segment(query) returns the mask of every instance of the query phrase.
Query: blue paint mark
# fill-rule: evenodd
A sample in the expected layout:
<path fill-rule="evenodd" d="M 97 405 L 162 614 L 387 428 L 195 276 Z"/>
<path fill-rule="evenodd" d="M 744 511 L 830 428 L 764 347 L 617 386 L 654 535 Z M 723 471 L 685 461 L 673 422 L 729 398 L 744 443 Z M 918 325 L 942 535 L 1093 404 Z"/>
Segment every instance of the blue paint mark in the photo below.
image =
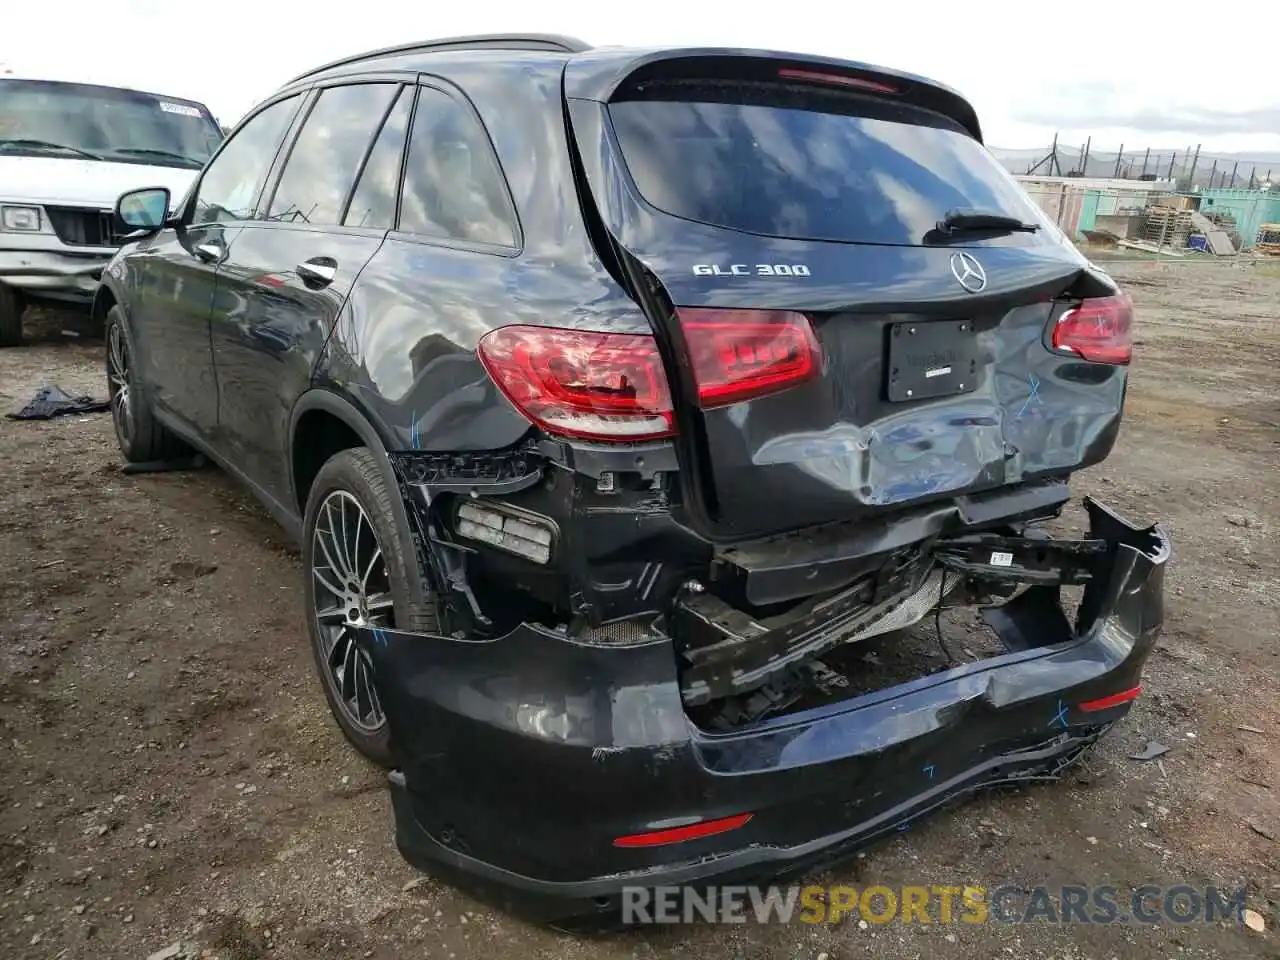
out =
<path fill-rule="evenodd" d="M 370 630 L 375 641 L 379 646 L 386 647 L 388 644 L 388 640 L 386 632 L 380 628 L 373 628 Z"/>
<path fill-rule="evenodd" d="M 1067 717 L 1068 709 L 1059 699 L 1057 712 L 1051 720 L 1049 725 L 1052 726 L 1056 723 L 1060 723 L 1065 730 L 1068 726 Z"/>
<path fill-rule="evenodd" d="M 896 829 L 899 833 L 906 832 L 910 826 L 908 822 L 903 822 L 898 825 Z"/>
<path fill-rule="evenodd" d="M 929 779 L 933 779 L 935 770 L 935 766 L 931 764 L 924 767 L 923 771 Z"/>
<path fill-rule="evenodd" d="M 1033 374 L 1028 377 L 1029 392 L 1022 406 L 1018 412 L 1015 419 L 1021 419 L 1024 414 L 1033 401 L 1040 401 L 1039 392 L 1041 382 L 1037 376 Z"/>
<path fill-rule="evenodd" d="M 416 450 L 420 449 L 419 442 L 419 424 L 416 415 L 416 411 L 411 413 L 410 436 L 410 444 L 412 449 Z"/>

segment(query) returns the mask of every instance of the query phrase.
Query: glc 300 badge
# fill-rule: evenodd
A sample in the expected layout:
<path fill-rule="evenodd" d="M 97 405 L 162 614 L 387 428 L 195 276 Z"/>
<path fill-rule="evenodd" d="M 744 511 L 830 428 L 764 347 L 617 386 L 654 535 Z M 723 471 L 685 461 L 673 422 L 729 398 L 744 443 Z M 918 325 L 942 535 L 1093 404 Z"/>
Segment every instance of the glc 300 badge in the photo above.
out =
<path fill-rule="evenodd" d="M 811 276 L 809 266 L 802 264 L 732 264 L 727 266 L 698 264 L 692 267 L 694 276 L 760 276 L 805 277 Z"/>

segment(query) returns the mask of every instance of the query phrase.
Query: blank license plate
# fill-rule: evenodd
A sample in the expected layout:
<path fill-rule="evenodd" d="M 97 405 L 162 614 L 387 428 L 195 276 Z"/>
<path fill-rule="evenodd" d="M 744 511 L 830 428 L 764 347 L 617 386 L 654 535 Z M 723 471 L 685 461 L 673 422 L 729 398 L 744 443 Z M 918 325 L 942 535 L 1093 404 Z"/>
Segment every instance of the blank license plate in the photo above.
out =
<path fill-rule="evenodd" d="M 892 324 L 889 331 L 887 396 L 890 401 L 905 401 L 935 398 L 966 393 L 975 388 L 977 377 L 977 342 L 970 322 L 964 319 Z"/>

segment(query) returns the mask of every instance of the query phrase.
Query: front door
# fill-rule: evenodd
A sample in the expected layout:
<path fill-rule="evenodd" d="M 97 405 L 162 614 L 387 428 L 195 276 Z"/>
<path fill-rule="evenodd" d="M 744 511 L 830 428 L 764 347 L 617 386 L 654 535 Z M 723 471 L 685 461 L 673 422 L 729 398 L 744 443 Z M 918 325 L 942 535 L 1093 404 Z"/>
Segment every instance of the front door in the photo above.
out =
<path fill-rule="evenodd" d="M 209 336 L 209 319 L 215 295 L 217 267 L 239 227 L 229 224 L 215 223 L 164 230 L 152 238 L 131 258 L 130 265 L 135 272 L 129 321 L 139 348 L 137 361 L 155 406 L 203 436 L 216 424 L 217 400 Z"/>
<path fill-rule="evenodd" d="M 275 156 L 301 100 L 297 95 L 268 105 L 248 120 L 227 140 L 207 166 L 186 205 L 180 227 L 160 232 L 135 258 L 138 290 L 130 318 L 155 404 L 208 440 L 216 433 L 218 413 L 217 383 L 214 373 L 209 324 L 218 296 L 219 273 L 242 226 L 253 214 Z"/>

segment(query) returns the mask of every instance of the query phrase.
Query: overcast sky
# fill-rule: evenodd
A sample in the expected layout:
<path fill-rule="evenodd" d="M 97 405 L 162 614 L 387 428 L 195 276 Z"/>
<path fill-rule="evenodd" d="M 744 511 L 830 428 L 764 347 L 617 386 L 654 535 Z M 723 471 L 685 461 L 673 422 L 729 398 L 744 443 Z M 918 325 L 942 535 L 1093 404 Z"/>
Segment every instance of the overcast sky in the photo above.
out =
<path fill-rule="evenodd" d="M 310 67 L 352 52 L 419 39 L 482 32 L 536 31 L 571 34 L 595 45 L 729 45 L 810 52 L 861 60 L 924 74 L 954 86 L 975 103 L 990 145 L 1010 148 L 1046 145 L 1056 129 L 1073 146 L 1091 134 L 1095 151 L 1204 144 L 1204 151 L 1280 151 L 1280 90 L 1275 81 L 1275 35 L 1272 3 L 1234 4 L 1221 34 L 1226 58 L 1216 66 L 1207 53 L 1194 53 L 1192 38 L 1212 29 L 1211 6 L 1195 5 L 1194 25 L 1171 15 L 1181 8 L 1087 0 L 1064 4 L 938 0 L 858 3 L 804 0 L 726 4 L 695 0 L 638 0 L 632 3 L 563 0 L 409 3 L 404 0 L 222 0 L 207 4 L 165 0 L 9 0 L 4 6 L 0 62 L 19 75 L 130 86 L 204 101 L 223 122 L 231 123 L 278 85 Z M 1259 29 L 1248 29 L 1252 7 Z"/>

